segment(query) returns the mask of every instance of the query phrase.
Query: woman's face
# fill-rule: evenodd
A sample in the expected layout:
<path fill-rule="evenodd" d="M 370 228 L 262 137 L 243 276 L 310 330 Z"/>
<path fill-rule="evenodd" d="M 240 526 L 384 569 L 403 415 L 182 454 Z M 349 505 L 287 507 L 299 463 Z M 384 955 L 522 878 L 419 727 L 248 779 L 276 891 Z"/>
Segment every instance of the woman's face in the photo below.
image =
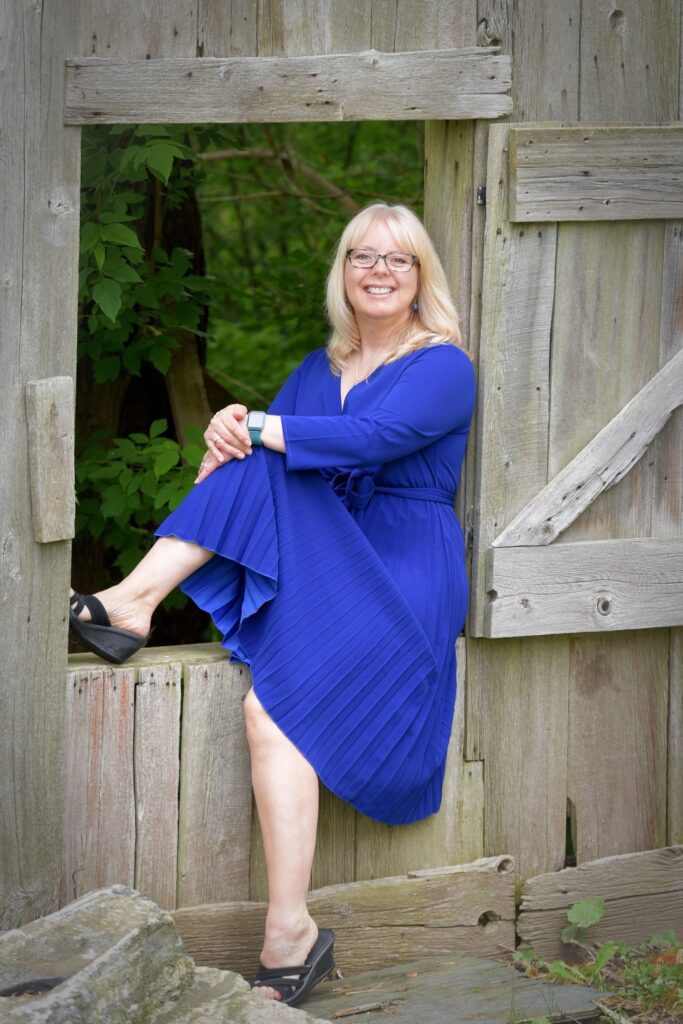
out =
<path fill-rule="evenodd" d="M 360 269 L 352 266 L 347 258 L 345 265 L 345 285 L 347 297 L 360 327 L 364 320 L 399 327 L 403 326 L 410 314 L 410 307 L 417 295 L 419 280 L 419 272 L 416 264 L 407 272 L 389 271 L 384 260 L 380 260 L 370 269 Z M 396 242 L 386 224 L 380 220 L 375 220 L 353 248 L 371 249 L 378 253 L 386 254 L 403 250 Z"/>

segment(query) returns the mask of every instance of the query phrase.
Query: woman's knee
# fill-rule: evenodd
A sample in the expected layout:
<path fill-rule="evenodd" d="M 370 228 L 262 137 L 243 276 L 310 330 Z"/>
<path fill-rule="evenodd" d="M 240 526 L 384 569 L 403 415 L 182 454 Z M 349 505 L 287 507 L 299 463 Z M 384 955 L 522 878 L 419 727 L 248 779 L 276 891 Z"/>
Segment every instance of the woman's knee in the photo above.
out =
<path fill-rule="evenodd" d="M 254 739 L 266 739 L 273 725 L 272 721 L 258 699 L 252 687 L 248 691 L 243 700 L 243 704 L 244 714 L 248 737 L 250 741 Z"/>

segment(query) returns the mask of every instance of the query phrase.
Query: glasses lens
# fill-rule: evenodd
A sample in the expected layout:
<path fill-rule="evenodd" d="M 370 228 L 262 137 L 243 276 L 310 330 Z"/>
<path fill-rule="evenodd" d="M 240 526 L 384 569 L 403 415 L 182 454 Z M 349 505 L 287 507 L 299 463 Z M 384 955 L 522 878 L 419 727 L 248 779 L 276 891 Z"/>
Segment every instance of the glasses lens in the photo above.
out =
<path fill-rule="evenodd" d="M 358 249 L 353 249 L 350 253 L 350 261 L 352 265 L 358 268 L 370 268 L 374 266 L 377 260 L 377 254 L 370 250 Z"/>
<path fill-rule="evenodd" d="M 394 252 L 387 255 L 386 260 L 387 265 L 392 271 L 403 272 L 410 270 L 413 265 L 413 257 L 407 254 L 396 252 Z"/>

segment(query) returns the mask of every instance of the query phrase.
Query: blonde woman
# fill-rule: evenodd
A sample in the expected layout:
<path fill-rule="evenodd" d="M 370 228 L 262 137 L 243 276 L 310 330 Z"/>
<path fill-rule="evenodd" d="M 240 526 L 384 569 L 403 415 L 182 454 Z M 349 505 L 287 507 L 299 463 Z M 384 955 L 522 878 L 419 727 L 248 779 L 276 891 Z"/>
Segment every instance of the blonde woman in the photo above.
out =
<path fill-rule="evenodd" d="M 269 886 L 269 906 L 256 991 L 294 1005 L 333 969 L 333 932 L 317 927 L 306 908 L 317 826 L 318 780 L 368 817 L 393 825 L 413 822 L 438 811 L 455 698 L 455 640 L 464 623 L 467 603 L 464 542 L 453 504 L 473 409 L 475 387 L 472 363 L 461 346 L 458 319 L 437 254 L 421 222 L 406 207 L 374 204 L 354 217 L 342 236 L 328 280 L 327 305 L 333 332 L 327 346 L 311 352 L 288 379 L 267 413 L 233 405 L 215 414 L 205 434 L 207 450 L 194 490 L 157 531 L 158 541 L 127 579 L 92 598 L 72 594 L 71 628 L 90 649 L 111 660 L 122 660 L 144 644 L 154 608 L 176 584 L 212 615 L 234 660 L 250 665 L 253 683 L 244 703 L 254 791 L 264 840 Z"/>

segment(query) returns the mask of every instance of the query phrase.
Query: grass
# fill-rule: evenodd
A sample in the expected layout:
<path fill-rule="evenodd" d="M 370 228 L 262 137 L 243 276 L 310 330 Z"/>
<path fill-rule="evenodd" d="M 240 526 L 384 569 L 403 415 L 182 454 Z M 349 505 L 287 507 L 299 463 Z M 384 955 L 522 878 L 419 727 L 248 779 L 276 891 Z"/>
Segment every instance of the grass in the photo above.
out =
<path fill-rule="evenodd" d="M 604 900 L 583 900 L 574 905 L 568 913 L 569 924 L 562 933 L 562 941 L 574 946 L 583 962 L 577 963 L 560 960 L 549 962 L 537 957 L 532 949 L 514 952 L 513 957 L 516 968 L 531 977 L 594 986 L 610 994 L 597 1003 L 605 1024 L 680 1024 L 683 1019 L 683 947 L 673 931 L 666 931 L 639 946 L 631 946 L 622 941 L 609 941 L 596 945 L 586 941 L 586 930 L 602 918 L 604 911 Z M 532 1024 L 549 1024 L 548 1017 L 535 1018 Z"/>

